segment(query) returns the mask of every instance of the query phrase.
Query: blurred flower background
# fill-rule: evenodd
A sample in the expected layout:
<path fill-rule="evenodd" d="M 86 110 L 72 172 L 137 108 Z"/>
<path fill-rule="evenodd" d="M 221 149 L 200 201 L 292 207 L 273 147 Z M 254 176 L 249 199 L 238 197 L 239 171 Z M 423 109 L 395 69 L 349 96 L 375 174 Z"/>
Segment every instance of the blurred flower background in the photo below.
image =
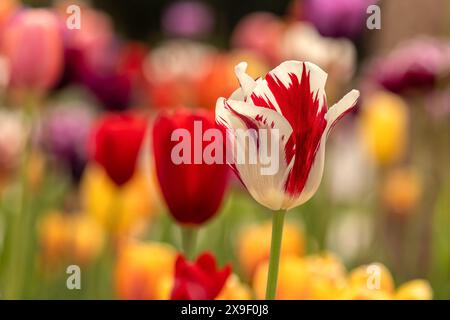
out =
<path fill-rule="evenodd" d="M 269 210 L 256 203 L 225 166 L 181 165 L 170 163 L 170 131 L 176 128 L 191 130 L 194 119 L 201 120 L 205 128 L 214 127 L 214 108 L 218 97 L 228 97 L 238 85 L 233 67 L 241 61 L 248 61 L 248 74 L 257 79 L 285 60 L 311 61 L 329 73 L 326 91 L 332 103 L 354 87 L 362 91 L 357 109 L 337 125 L 328 143 L 324 178 L 318 192 L 307 204 L 289 211 L 283 235 L 277 299 L 450 299 L 450 42 L 450 4 L 444 0 L 388 0 L 184 1 L 80 1 L 0 0 L 0 299 L 243 299 L 264 298 L 271 234 Z M 381 7 L 381 30 L 370 30 L 366 28 L 367 6 L 374 4 Z M 81 267 L 81 290 L 69 290 L 66 285 L 68 265 Z M 74 18 L 70 5 L 80 6 L 80 29 L 68 28 L 67 21 Z"/>

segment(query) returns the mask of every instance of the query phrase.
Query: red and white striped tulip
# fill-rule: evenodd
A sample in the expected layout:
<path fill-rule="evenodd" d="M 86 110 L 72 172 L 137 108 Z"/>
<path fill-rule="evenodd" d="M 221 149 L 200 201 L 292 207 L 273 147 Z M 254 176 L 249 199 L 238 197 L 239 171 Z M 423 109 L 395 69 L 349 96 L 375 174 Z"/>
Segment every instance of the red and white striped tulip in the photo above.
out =
<path fill-rule="evenodd" d="M 278 147 L 277 154 L 279 161 L 279 169 L 273 175 L 262 175 L 261 170 L 262 164 L 259 158 L 256 164 L 239 163 L 236 150 L 232 150 L 234 163 L 230 163 L 235 172 L 256 201 L 273 210 L 287 210 L 303 204 L 311 198 L 318 189 L 323 173 L 326 141 L 330 131 L 337 122 L 342 117 L 354 107 L 359 96 L 359 91 L 352 90 L 333 106 L 328 108 L 325 91 L 327 73 L 313 63 L 296 61 L 286 61 L 268 73 L 265 77 L 255 80 L 246 74 L 247 63 L 240 63 L 234 70 L 241 86 L 228 99 L 219 98 L 216 105 L 216 122 L 230 130 L 254 129 L 257 133 L 257 148 L 268 148 L 267 144 L 261 143 L 260 129 L 278 130 Z M 235 139 L 236 135 L 228 135 L 229 139 Z"/>

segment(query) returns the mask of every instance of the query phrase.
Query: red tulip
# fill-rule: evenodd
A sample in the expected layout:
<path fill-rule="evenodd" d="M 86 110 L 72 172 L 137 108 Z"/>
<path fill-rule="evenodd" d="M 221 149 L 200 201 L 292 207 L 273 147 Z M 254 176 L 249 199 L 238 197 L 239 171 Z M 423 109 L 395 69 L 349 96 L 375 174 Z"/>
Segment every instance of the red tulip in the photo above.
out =
<path fill-rule="evenodd" d="M 147 121 L 135 115 L 121 113 L 107 115 L 98 121 L 92 134 L 91 141 L 91 154 L 93 159 L 104 168 L 111 179 L 116 185 L 121 186 L 131 179 L 134 174 L 137 160 L 145 134 L 147 126 Z"/>
<path fill-rule="evenodd" d="M 61 24 L 57 16 L 50 11 L 45 9 L 28 9 L 19 13 L 6 28 L 3 35 L 2 44 L 2 49 L 9 61 L 11 77 L 11 85 L 17 88 L 32 90 L 43 91 L 50 89 L 60 77 L 63 65 L 63 45 Z"/>
<path fill-rule="evenodd" d="M 153 129 L 153 145 L 156 171 L 162 193 L 172 215 L 179 223 L 196 225 L 204 223 L 216 213 L 221 203 L 226 187 L 228 175 L 227 165 L 222 162 L 208 164 L 203 158 L 198 161 L 198 156 L 202 157 L 204 149 L 211 143 L 201 134 L 209 129 L 219 130 L 222 135 L 223 131 L 215 123 L 213 114 L 205 111 L 197 113 L 183 109 L 171 114 L 163 113 L 156 119 Z M 186 155 L 189 161 L 177 164 L 172 160 L 172 153 L 179 141 L 172 141 L 172 135 L 176 129 L 181 129 L 192 138 L 188 142 L 190 155 Z M 224 144 L 219 142 L 220 146 L 224 151 Z M 200 125 L 203 132 L 198 132 Z"/>
<path fill-rule="evenodd" d="M 188 261 L 181 255 L 177 257 L 175 268 L 175 282 L 172 290 L 171 297 L 172 300 L 211 300 L 216 298 L 222 289 L 231 272 L 231 266 L 227 265 L 222 270 L 218 270 L 215 259 L 211 253 L 204 253 L 193 263 Z"/>

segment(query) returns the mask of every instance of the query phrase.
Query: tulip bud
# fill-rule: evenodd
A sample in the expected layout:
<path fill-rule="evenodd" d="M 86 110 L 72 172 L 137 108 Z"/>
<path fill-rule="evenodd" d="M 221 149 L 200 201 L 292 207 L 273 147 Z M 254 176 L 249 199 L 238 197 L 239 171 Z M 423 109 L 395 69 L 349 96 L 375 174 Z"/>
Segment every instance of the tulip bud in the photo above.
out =
<path fill-rule="evenodd" d="M 163 113 L 155 122 L 153 129 L 153 138 L 154 158 L 158 180 L 163 195 L 172 216 L 180 223 L 188 225 L 195 225 L 202 224 L 215 215 L 220 205 L 226 188 L 228 175 L 228 167 L 224 162 L 207 164 L 203 159 L 197 164 L 193 158 L 202 157 L 210 142 L 205 142 L 202 133 L 209 129 L 219 130 L 214 121 L 212 114 L 206 113 L 195 113 L 185 110 L 180 110 L 171 115 Z M 176 145 L 187 142 L 189 156 L 189 162 L 175 163 L 172 154 Z M 187 140 L 183 136 L 180 141 L 172 139 L 172 134 L 178 128 L 188 135 Z M 195 131 L 201 126 L 202 132 L 200 137 Z M 221 149 L 225 144 L 220 144 Z"/>

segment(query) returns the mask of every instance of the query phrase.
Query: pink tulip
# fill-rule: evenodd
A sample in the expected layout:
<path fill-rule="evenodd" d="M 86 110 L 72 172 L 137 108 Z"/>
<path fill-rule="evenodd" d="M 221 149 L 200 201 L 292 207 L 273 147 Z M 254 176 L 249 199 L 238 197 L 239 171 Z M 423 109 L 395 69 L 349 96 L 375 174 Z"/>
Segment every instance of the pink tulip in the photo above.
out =
<path fill-rule="evenodd" d="M 10 85 L 15 88 L 42 92 L 51 88 L 59 78 L 62 71 L 63 63 L 63 43 L 61 31 L 61 25 L 56 15 L 50 11 L 45 9 L 26 9 L 17 14 L 7 26 L 3 35 L 2 44 L 2 50 L 9 61 L 11 74 Z"/>
<path fill-rule="evenodd" d="M 276 65 L 280 60 L 280 40 L 284 27 L 282 20 L 273 14 L 265 12 L 255 12 L 246 16 L 238 23 L 233 32 L 231 40 L 232 47 L 247 50 L 255 53 L 259 55 L 272 65 Z"/>

